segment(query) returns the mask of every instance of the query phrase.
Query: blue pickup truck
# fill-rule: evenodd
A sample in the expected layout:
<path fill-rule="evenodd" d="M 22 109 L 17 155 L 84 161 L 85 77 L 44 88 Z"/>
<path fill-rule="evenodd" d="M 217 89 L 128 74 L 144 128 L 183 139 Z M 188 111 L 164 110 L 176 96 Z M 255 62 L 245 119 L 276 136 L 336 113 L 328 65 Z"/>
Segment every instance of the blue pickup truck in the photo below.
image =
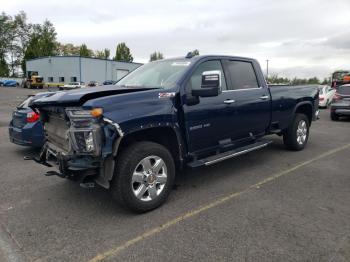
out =
<path fill-rule="evenodd" d="M 55 175 L 74 180 L 79 180 L 82 186 L 92 187 L 96 183 L 111 191 L 112 195 L 120 204 L 136 212 L 144 212 L 154 209 L 165 202 L 174 183 L 175 171 L 187 166 L 193 167 L 208 166 L 227 159 L 265 147 L 272 142 L 262 137 L 272 134 L 282 135 L 286 148 L 293 150 L 301 150 L 306 146 L 312 121 L 317 118 L 318 106 L 318 88 L 306 86 L 280 86 L 268 87 L 258 62 L 249 58 L 225 56 L 196 56 L 188 55 L 185 57 L 161 60 L 146 64 L 132 72 L 114 85 L 52 93 L 33 102 L 31 106 L 33 110 L 39 111 L 46 135 L 46 142 L 38 158 L 33 160 L 45 165 L 57 167 L 56 171 L 48 171 L 46 175 Z"/>

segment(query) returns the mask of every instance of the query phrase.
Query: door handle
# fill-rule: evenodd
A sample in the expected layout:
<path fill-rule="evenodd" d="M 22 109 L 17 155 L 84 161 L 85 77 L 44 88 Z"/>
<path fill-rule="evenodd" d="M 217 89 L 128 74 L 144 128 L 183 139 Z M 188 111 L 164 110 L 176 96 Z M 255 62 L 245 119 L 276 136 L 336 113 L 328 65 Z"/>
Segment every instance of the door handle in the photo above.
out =
<path fill-rule="evenodd" d="M 269 98 L 269 96 L 267 95 L 262 96 L 260 98 L 261 100 L 265 100 Z"/>
<path fill-rule="evenodd" d="M 226 104 L 230 104 L 235 102 L 235 100 L 231 99 L 227 99 L 223 102 Z"/>

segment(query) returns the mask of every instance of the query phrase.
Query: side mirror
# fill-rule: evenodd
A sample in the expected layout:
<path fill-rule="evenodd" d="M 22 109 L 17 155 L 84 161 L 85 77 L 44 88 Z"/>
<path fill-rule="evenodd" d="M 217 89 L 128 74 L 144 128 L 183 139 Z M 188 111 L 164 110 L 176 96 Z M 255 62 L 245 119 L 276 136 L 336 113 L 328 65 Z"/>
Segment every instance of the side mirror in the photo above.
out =
<path fill-rule="evenodd" d="M 202 77 L 201 88 L 192 90 L 192 95 L 194 96 L 203 97 L 207 97 L 218 96 L 220 92 L 221 82 L 221 71 L 217 70 L 212 70 L 214 71 L 205 71 L 202 73 Z"/>

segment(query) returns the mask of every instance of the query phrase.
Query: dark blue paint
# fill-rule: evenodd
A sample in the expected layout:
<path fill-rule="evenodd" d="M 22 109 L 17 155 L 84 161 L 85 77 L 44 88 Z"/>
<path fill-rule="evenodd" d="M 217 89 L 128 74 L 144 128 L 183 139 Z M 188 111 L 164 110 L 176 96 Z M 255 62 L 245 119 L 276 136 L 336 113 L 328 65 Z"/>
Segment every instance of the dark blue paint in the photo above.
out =
<path fill-rule="evenodd" d="M 15 110 L 13 114 L 13 118 L 9 125 L 9 133 L 10 141 L 16 144 L 26 146 L 41 147 L 44 143 L 45 139 L 42 122 L 38 121 L 31 123 L 27 123 L 26 119 L 27 113 L 32 112 L 30 108 L 20 109 Z"/>
<path fill-rule="evenodd" d="M 81 106 L 86 109 L 97 107 L 103 107 L 105 117 L 119 124 L 125 135 L 148 128 L 162 127 L 166 126 L 174 129 L 180 141 L 184 141 L 182 149 L 190 155 L 208 152 L 219 149 L 227 144 L 234 146 L 245 140 L 260 137 L 271 133 L 273 128 L 284 129 L 292 122 L 296 108 L 302 104 L 308 104 L 313 113 L 317 108 L 317 99 L 318 93 L 317 89 L 304 86 L 298 87 L 285 86 L 268 88 L 260 67 L 257 60 L 239 57 L 217 56 L 197 56 L 189 59 L 191 63 L 177 82 L 175 87 L 171 89 L 162 89 L 124 88 L 116 86 L 103 86 L 82 89 L 65 92 L 58 92 L 50 96 L 36 100 L 33 106 L 38 108 L 48 106 Z M 186 90 L 186 84 L 193 72 L 200 63 L 212 59 L 221 60 L 226 74 L 225 60 L 239 60 L 252 62 L 260 88 L 259 89 L 231 90 L 227 92 L 222 92 L 217 96 L 196 99 L 189 104 L 190 90 Z M 159 94 L 164 92 L 176 94 L 171 97 L 160 98 Z M 230 104 L 224 104 L 225 99 L 232 99 L 237 102 Z M 262 96 L 269 96 L 266 100 L 259 99 Z M 230 89 L 230 81 L 226 78 L 227 85 Z"/>

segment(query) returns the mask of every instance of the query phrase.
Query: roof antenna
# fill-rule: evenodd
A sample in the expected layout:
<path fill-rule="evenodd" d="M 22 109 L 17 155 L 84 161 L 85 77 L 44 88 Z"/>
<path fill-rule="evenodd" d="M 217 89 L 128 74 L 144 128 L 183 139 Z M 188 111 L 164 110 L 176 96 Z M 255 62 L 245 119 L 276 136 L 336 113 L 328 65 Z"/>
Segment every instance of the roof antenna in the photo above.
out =
<path fill-rule="evenodd" d="M 194 52 L 188 52 L 185 58 L 192 58 L 194 56 L 193 53 Z"/>

